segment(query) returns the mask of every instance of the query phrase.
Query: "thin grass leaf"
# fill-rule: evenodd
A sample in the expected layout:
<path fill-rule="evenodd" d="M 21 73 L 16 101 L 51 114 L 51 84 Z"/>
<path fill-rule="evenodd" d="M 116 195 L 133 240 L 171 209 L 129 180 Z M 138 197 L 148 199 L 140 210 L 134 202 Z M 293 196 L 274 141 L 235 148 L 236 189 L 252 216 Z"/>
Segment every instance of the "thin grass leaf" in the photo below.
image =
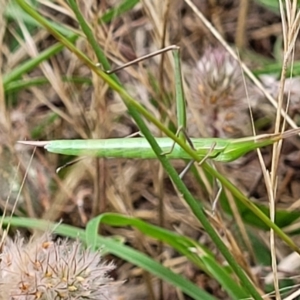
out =
<path fill-rule="evenodd" d="M 265 74 L 268 74 L 277 75 L 278 78 L 282 68 L 282 66 L 280 62 L 276 63 L 263 65 L 265 66 L 261 68 L 253 71 L 253 75 L 254 74 L 257 76 Z M 293 68 L 289 67 L 287 68 L 286 73 L 287 77 L 291 77 L 299 76 L 300 74 L 300 63 L 299 61 L 295 61 L 293 64 Z"/>
<path fill-rule="evenodd" d="M 219 265 L 219 264 L 208 250 L 200 244 L 188 238 L 153 225 L 147 223 L 137 218 L 127 217 L 119 214 L 107 213 L 108 214 L 103 214 L 89 221 L 86 228 L 88 244 L 93 245 L 97 244 L 97 239 L 99 227 L 102 223 L 116 227 L 123 226 L 121 227 L 131 226 L 139 230 L 145 235 L 159 240 L 169 245 L 186 257 L 198 267 L 203 270 L 218 281 L 225 290 L 230 295 L 231 299 L 239 299 L 248 297 L 249 295 L 245 289 L 236 282 L 229 274 L 227 269 Z"/>
<path fill-rule="evenodd" d="M 104 13 L 102 17 L 101 17 L 99 21 L 106 23 L 110 22 L 111 21 L 115 18 L 127 12 L 131 9 L 134 8 L 135 5 L 139 3 L 139 0 L 124 0 L 119 6 L 115 6 L 111 9 Z"/>
<path fill-rule="evenodd" d="M 8 73 L 4 74 L 3 79 L 4 90 L 6 91 L 7 85 L 11 84 L 14 81 L 18 79 L 23 75 L 26 73 L 28 73 L 39 65 L 39 64 L 55 55 L 60 52 L 64 49 L 64 45 L 60 44 L 62 43 L 58 43 L 48 48 L 42 52 L 36 57 L 28 60 L 26 61 L 22 64 L 20 64 L 11 71 Z M 77 35 L 73 35 L 68 38 L 68 40 L 72 43 L 73 43 L 77 40 L 78 36 Z"/>
<path fill-rule="evenodd" d="M 5 13 L 5 15 L 8 19 L 13 20 L 17 19 L 20 21 L 22 21 L 27 24 L 32 26 L 36 26 L 40 27 L 40 23 L 38 22 L 33 18 L 22 10 L 20 8 L 18 5 L 16 5 L 14 1 L 9 1 Z M 67 35 L 72 35 L 75 33 L 71 29 L 64 26 L 60 23 L 61 24 L 58 24 L 52 21 L 50 21 L 53 27 L 62 34 Z M 37 8 L 38 1 L 31 1 L 31 4 L 32 8 Z"/>
<path fill-rule="evenodd" d="M 33 77 L 35 78 L 31 78 L 25 79 L 12 81 L 7 83 L 5 86 L 5 92 L 7 93 L 14 92 L 34 86 L 40 86 L 49 83 L 48 79 L 44 77 Z M 64 82 L 67 82 L 77 84 L 86 84 L 91 85 L 92 83 L 90 78 L 82 77 L 68 77 L 64 76 L 60 79 Z"/>
<path fill-rule="evenodd" d="M 99 46 L 90 27 L 87 22 L 84 18 L 80 11 L 80 10 L 75 0 L 69 0 L 70 7 L 71 7 L 80 25 L 82 30 L 86 36 L 87 39 L 94 51 L 97 58 L 98 62 L 100 62 L 102 67 L 106 70 L 107 70 L 111 69 L 110 64 L 101 48 Z M 120 83 L 118 77 L 114 74 L 112 74 L 111 77 L 116 83 L 120 85 Z"/>

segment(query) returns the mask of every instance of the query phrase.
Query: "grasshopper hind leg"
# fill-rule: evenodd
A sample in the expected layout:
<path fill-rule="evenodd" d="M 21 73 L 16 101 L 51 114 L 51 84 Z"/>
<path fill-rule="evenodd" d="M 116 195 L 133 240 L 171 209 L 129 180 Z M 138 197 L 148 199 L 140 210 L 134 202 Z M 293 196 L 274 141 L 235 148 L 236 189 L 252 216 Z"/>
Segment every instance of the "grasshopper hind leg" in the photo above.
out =
<path fill-rule="evenodd" d="M 223 190 L 223 187 L 221 183 L 217 178 L 216 181 L 216 182 L 218 189 L 217 193 L 212 203 L 212 213 L 214 216 L 216 209 L 217 205 L 220 197 Z"/>

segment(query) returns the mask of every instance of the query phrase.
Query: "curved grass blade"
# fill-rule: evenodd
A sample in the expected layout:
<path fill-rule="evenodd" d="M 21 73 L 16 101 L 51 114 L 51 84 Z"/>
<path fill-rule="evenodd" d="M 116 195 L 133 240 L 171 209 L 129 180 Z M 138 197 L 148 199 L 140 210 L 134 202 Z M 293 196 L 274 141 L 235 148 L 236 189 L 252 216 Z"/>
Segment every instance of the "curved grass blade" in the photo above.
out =
<path fill-rule="evenodd" d="M 219 264 L 208 250 L 200 244 L 191 239 L 172 232 L 167 230 L 147 223 L 137 218 L 129 217 L 118 214 L 110 213 L 105 213 L 89 221 L 86 229 L 87 235 L 87 239 L 90 245 L 96 244 L 99 226 L 102 223 L 113 226 L 131 226 L 137 229 L 146 235 L 161 241 L 171 246 L 186 257 L 201 269 L 211 276 L 216 279 L 229 295 L 231 299 L 240 299 L 250 297 L 246 290 L 235 281 L 230 275 L 227 269 L 219 265 Z"/>
<path fill-rule="evenodd" d="M 116 6 L 105 13 L 99 20 L 106 23 L 109 22 L 114 18 L 119 16 L 133 8 L 135 5 L 139 3 L 139 0 L 125 0 L 118 6 Z"/>
<path fill-rule="evenodd" d="M 18 66 L 8 73 L 4 74 L 3 79 L 3 83 L 5 91 L 6 91 L 7 86 L 15 80 L 20 79 L 20 77 L 24 74 L 29 72 L 36 67 L 41 63 L 46 60 L 50 58 L 64 49 L 64 45 L 60 43 L 56 43 L 55 45 L 51 46 L 45 50 L 43 51 L 36 57 L 26 61 L 22 64 L 19 64 Z M 78 35 L 73 35 L 69 37 L 68 38 L 68 39 L 70 43 L 74 43 L 78 37 Z"/>

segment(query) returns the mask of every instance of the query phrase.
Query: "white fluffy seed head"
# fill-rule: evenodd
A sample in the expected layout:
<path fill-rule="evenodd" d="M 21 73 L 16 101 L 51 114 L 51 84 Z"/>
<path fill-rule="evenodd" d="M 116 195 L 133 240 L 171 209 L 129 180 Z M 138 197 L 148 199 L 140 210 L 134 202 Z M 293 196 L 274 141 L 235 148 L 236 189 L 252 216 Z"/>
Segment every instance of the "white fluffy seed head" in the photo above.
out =
<path fill-rule="evenodd" d="M 0 300 L 30 300 L 75 299 L 115 299 L 116 293 L 117 283 L 113 283 L 111 278 L 106 274 L 114 268 L 114 264 L 109 264 L 101 263 L 101 257 L 99 252 L 92 252 L 88 249 L 84 249 L 79 241 L 68 241 L 66 240 L 52 241 L 50 233 L 47 233 L 38 238 L 33 238 L 29 242 L 25 243 L 23 238 L 18 235 L 15 241 L 7 238 L 3 247 L 0 257 Z"/>

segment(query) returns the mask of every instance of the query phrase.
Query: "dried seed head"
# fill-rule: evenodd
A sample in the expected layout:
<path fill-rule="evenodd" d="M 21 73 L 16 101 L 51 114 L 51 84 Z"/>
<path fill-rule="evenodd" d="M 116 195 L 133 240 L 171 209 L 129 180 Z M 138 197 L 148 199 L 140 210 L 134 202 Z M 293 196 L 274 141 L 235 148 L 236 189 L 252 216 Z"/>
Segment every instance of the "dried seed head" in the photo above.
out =
<path fill-rule="evenodd" d="M 194 76 L 192 88 L 194 101 L 193 108 L 198 109 L 210 136 L 225 137 L 242 136 L 251 133 L 251 128 L 248 110 L 248 106 L 244 84 L 240 66 L 237 61 L 232 58 L 223 48 L 209 48 L 204 53 L 200 61 L 198 61 L 197 66 L 194 71 Z"/>
<path fill-rule="evenodd" d="M 114 299 L 117 285 L 106 274 L 114 268 L 113 264 L 100 263 L 100 252 L 95 253 L 83 248 L 79 241 L 70 241 L 62 240 L 55 242 L 51 240 L 50 234 L 44 234 L 42 237 L 30 240 L 27 244 L 19 235 L 14 241 L 7 238 L 0 256 L 0 300 L 34 300 L 39 299 L 43 300 L 62 299 Z"/>

